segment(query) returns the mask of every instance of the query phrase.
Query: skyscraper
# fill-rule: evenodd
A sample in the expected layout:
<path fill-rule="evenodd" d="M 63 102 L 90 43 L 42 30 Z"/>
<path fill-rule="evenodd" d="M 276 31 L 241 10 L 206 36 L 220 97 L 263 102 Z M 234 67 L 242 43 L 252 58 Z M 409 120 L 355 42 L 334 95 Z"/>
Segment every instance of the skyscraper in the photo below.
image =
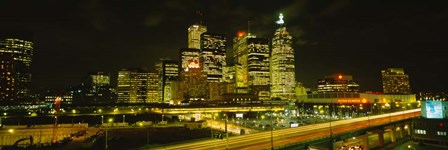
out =
<path fill-rule="evenodd" d="M 238 36 L 234 38 L 234 52 L 236 80 L 236 87 L 238 93 L 246 93 L 250 92 L 259 96 L 261 100 L 265 100 L 269 99 L 270 95 L 270 88 L 269 61 L 269 57 L 270 51 L 268 39 L 264 38 L 256 38 L 256 36 L 250 34 L 244 35 L 244 33 L 238 33 Z"/>
<path fill-rule="evenodd" d="M 318 80 L 318 86 L 317 88 L 318 92 L 358 92 L 359 90 L 359 86 L 354 80 L 353 82 L 353 78 L 351 75 L 333 74 L 335 75 L 326 76 L 322 79 Z"/>
<path fill-rule="evenodd" d="M 178 61 L 166 59 L 161 59 L 161 61 L 160 62 L 156 64 L 156 70 L 158 71 L 160 80 L 159 81 L 160 86 L 159 87 L 161 92 L 161 96 L 162 102 L 167 103 L 175 97 L 173 89 L 172 89 L 174 82 L 179 80 L 179 65 Z"/>
<path fill-rule="evenodd" d="M 181 77 L 182 79 L 182 86 L 181 90 L 183 90 L 183 99 L 186 100 L 195 100 L 193 101 L 200 100 L 208 100 L 209 98 L 209 88 L 207 82 L 207 74 L 202 68 L 199 62 L 190 62 L 188 66 L 186 67 L 188 67 L 182 75 Z"/>
<path fill-rule="evenodd" d="M 160 102 L 158 92 L 159 94 L 159 78 L 158 73 L 143 69 L 123 69 L 118 72 L 118 85 L 117 89 L 118 101 L 120 103 L 149 103 Z"/>
<path fill-rule="evenodd" d="M 203 69 L 207 74 L 207 78 L 209 82 L 222 82 L 223 80 L 223 67 L 226 66 L 226 39 L 224 35 L 219 34 L 207 33 L 203 33 L 201 36 L 201 61 Z"/>
<path fill-rule="evenodd" d="M 188 48 L 199 49 L 200 49 L 201 41 L 200 43 L 201 38 L 201 34 L 207 32 L 207 27 L 202 25 L 203 24 L 196 23 L 198 24 L 191 25 L 188 29 Z"/>
<path fill-rule="evenodd" d="M 0 102 L 13 102 L 11 101 L 19 102 L 29 100 L 31 94 L 30 90 L 31 78 L 31 66 L 33 54 L 33 42 L 15 38 L 6 38 L 4 39 L 0 39 L 0 71 L 1 69 L 0 78 Z"/>
<path fill-rule="evenodd" d="M 383 92 L 385 93 L 392 94 L 410 94 L 411 92 L 410 84 L 408 75 L 404 73 L 404 69 L 402 68 L 389 68 L 381 71 L 382 77 Z"/>
<path fill-rule="evenodd" d="M 276 31 L 272 40 L 272 49 L 270 61 L 270 67 L 271 83 L 272 85 L 270 89 L 271 91 L 271 97 L 275 98 L 276 97 L 283 99 L 290 99 L 288 100 L 294 99 L 295 93 L 295 89 L 294 91 L 296 81 L 295 80 L 295 71 L 294 54 L 294 50 L 292 47 L 292 38 L 286 30 L 286 27 L 283 26 L 284 21 L 283 20 L 283 16 L 284 15 L 280 14 L 278 23 L 280 27 Z"/>
<path fill-rule="evenodd" d="M 250 35 L 250 33 L 246 35 L 246 33 L 242 32 L 238 32 L 237 37 L 234 38 L 233 48 L 235 68 L 235 76 L 236 92 L 239 93 L 248 93 L 249 81 L 248 83 L 249 78 L 248 73 L 248 52 L 249 54 L 248 45 L 248 39 L 255 38 L 255 36 Z"/>

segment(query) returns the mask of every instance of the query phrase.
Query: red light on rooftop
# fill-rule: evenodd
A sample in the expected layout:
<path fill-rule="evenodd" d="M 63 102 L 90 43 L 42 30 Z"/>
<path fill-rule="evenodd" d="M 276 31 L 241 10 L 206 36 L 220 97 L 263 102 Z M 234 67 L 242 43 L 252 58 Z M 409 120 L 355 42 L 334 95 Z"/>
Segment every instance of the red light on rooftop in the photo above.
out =
<path fill-rule="evenodd" d="M 241 37 L 245 35 L 245 32 L 243 31 L 239 31 L 237 34 L 238 37 Z"/>
<path fill-rule="evenodd" d="M 439 123 L 439 126 L 442 127 L 443 127 L 443 123 Z"/>

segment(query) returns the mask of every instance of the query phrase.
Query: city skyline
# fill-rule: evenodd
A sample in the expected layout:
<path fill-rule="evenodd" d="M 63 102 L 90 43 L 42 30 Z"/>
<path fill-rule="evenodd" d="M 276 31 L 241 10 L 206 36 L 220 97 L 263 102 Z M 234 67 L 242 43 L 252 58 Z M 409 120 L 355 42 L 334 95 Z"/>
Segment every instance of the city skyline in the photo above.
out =
<path fill-rule="evenodd" d="M 293 48 L 295 53 L 296 81 L 303 82 L 306 87 L 316 87 L 318 79 L 323 76 L 338 73 L 353 75 L 360 86 L 360 91 L 381 91 L 381 70 L 392 67 L 403 68 L 408 73 L 412 91 L 446 91 L 448 80 L 441 75 L 448 73 L 440 66 L 447 66 L 448 62 L 441 54 L 448 46 L 441 41 L 447 30 L 442 27 L 447 25 L 448 15 L 441 5 L 435 3 L 411 2 L 384 5 L 380 2 L 354 2 L 350 1 L 326 3 L 299 1 L 286 1 L 282 2 L 260 1 L 260 7 L 256 7 L 252 2 L 236 2 L 176 1 L 148 2 L 144 5 L 114 2 L 107 4 L 95 1 L 87 2 L 68 2 L 52 5 L 48 2 L 28 2 L 19 8 L 19 2 L 1 2 L 2 18 L 7 18 L 0 27 L 1 31 L 27 30 L 33 33 L 34 50 L 32 83 L 34 87 L 53 88 L 64 88 L 79 85 L 83 77 L 90 71 L 101 71 L 110 73 L 115 80 L 119 69 L 141 67 L 153 68 L 160 58 L 178 59 L 179 49 L 188 47 L 187 32 L 189 26 L 200 21 L 211 31 L 225 35 L 227 39 L 233 39 L 238 31 L 247 31 L 250 22 L 250 32 L 260 37 L 272 39 L 274 34 L 279 13 L 283 13 L 286 27 L 293 38 Z M 231 40 L 227 40 L 227 52 L 232 48 Z M 201 11 L 203 19 L 198 18 L 197 10 Z M 14 10 L 18 13 L 6 13 Z"/>

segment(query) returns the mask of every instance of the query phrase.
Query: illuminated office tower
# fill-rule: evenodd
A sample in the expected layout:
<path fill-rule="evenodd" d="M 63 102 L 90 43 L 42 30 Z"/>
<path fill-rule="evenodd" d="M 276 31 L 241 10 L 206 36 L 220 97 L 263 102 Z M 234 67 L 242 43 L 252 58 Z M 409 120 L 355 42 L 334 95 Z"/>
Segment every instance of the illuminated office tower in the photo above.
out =
<path fill-rule="evenodd" d="M 247 35 L 243 32 L 238 32 L 237 37 L 234 38 L 233 51 L 234 55 L 235 71 L 235 76 L 236 92 L 239 93 L 248 93 L 249 82 L 247 81 L 249 80 L 248 73 L 248 39 L 255 38 L 255 36 L 248 34 Z"/>
<path fill-rule="evenodd" d="M 411 92 L 410 84 L 408 75 L 404 73 L 404 69 L 402 68 L 389 68 L 381 71 L 382 77 L 383 92 L 389 94 L 410 94 Z"/>
<path fill-rule="evenodd" d="M 270 84 L 269 65 L 269 56 L 270 52 L 268 39 L 262 38 L 256 38 L 256 36 L 250 34 L 250 33 L 246 35 L 240 32 L 237 37 L 234 38 L 234 53 L 235 65 L 236 85 L 237 93 L 252 93 L 258 95 L 260 100 L 265 100 L 269 99 L 270 93 L 269 82 Z"/>
<path fill-rule="evenodd" d="M 347 75 L 335 74 L 334 75 L 326 76 L 322 79 L 318 80 L 318 86 L 317 88 L 318 92 L 358 92 L 359 90 L 359 86 L 354 80 L 353 82 L 353 78 L 351 75 Z"/>
<path fill-rule="evenodd" d="M 208 100 L 209 98 L 209 87 L 207 83 L 207 73 L 202 69 L 200 64 L 198 61 L 194 61 L 189 63 L 188 67 L 182 75 L 181 78 L 182 78 L 182 82 L 183 98 L 185 100 L 191 100 L 195 101 L 202 100 Z"/>
<path fill-rule="evenodd" d="M 158 73 L 149 71 L 144 69 L 123 69 L 118 72 L 118 85 L 117 89 L 118 101 L 120 103 L 147 103 L 160 102 L 158 94 L 159 89 L 158 86 L 159 80 Z"/>
<path fill-rule="evenodd" d="M 25 101 L 30 99 L 31 70 L 31 66 L 33 54 L 33 43 L 29 41 L 13 38 L 5 38 L 0 40 L 0 79 L 0 102 L 20 102 Z"/>
<path fill-rule="evenodd" d="M 271 91 L 271 97 L 291 100 L 294 99 L 295 93 L 295 71 L 294 54 L 294 50 L 292 47 L 292 38 L 286 30 L 286 27 L 283 26 L 284 21 L 283 20 L 283 16 L 284 15 L 280 14 L 278 23 L 280 27 L 276 31 L 272 40 L 272 50 L 270 59 L 270 63 L 271 67 L 270 66 L 271 83 L 272 85 L 270 89 Z"/>
<path fill-rule="evenodd" d="M 159 86 L 160 80 L 159 74 L 156 72 L 150 72 L 148 73 L 147 90 L 147 102 L 152 103 L 159 103 L 161 102 L 160 95 L 160 90 Z"/>
<path fill-rule="evenodd" d="M 160 62 L 156 64 L 156 70 L 158 71 L 160 80 L 159 81 L 160 86 L 159 86 L 161 93 L 161 99 L 163 103 L 167 103 L 175 97 L 176 96 L 172 94 L 177 92 L 173 90 L 173 84 L 175 84 L 175 82 L 179 80 L 179 65 L 178 61 L 167 59 L 161 59 L 161 61 Z"/>
<path fill-rule="evenodd" d="M 180 69 L 179 72 L 181 75 L 184 71 L 188 69 L 188 65 L 195 62 L 200 63 L 200 51 L 199 49 L 185 48 L 181 48 L 179 52 L 180 52 L 179 56 L 180 64 L 181 62 L 179 69 Z"/>
<path fill-rule="evenodd" d="M 207 32 L 207 27 L 202 25 L 203 24 L 196 23 L 198 24 L 191 25 L 188 29 L 188 48 L 196 49 L 200 49 L 201 44 L 200 39 L 201 41 L 201 34 Z"/>
<path fill-rule="evenodd" d="M 201 36 L 201 62 L 203 69 L 207 74 L 207 78 L 208 82 L 222 82 L 223 80 L 223 67 L 226 66 L 226 39 L 224 35 L 208 33 L 203 33 Z"/>

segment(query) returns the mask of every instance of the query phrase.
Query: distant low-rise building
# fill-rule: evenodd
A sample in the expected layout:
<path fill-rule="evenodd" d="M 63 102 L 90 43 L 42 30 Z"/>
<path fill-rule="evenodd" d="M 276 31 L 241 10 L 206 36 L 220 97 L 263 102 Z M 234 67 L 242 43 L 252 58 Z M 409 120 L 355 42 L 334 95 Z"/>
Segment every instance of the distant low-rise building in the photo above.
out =
<path fill-rule="evenodd" d="M 68 91 L 64 90 L 47 90 L 45 94 L 45 100 L 43 100 L 47 103 L 54 103 L 54 102 L 56 98 L 60 98 L 60 104 L 72 104 L 73 102 L 73 91 L 71 90 Z"/>
<path fill-rule="evenodd" d="M 323 79 L 318 80 L 318 84 L 317 91 L 320 92 L 358 92 L 359 90 L 359 86 L 354 80 L 353 82 L 353 77 L 350 75 L 334 74 L 332 75 L 323 77 L 325 78 Z"/>
<path fill-rule="evenodd" d="M 207 126 L 207 122 L 202 120 L 200 121 L 193 121 L 185 122 L 185 127 L 189 129 L 199 129 L 206 128 Z"/>
<path fill-rule="evenodd" d="M 355 115 L 366 115 L 368 111 L 374 114 L 379 114 L 394 111 L 399 111 L 404 109 L 417 108 L 419 103 L 416 100 L 415 94 L 390 94 L 376 93 L 372 92 L 368 93 L 342 92 L 327 92 L 325 93 L 316 93 L 299 96 L 297 98 L 298 102 L 303 103 L 306 108 L 308 109 L 306 113 L 315 114 L 319 114 L 334 115 L 344 117 L 349 117 Z"/>

